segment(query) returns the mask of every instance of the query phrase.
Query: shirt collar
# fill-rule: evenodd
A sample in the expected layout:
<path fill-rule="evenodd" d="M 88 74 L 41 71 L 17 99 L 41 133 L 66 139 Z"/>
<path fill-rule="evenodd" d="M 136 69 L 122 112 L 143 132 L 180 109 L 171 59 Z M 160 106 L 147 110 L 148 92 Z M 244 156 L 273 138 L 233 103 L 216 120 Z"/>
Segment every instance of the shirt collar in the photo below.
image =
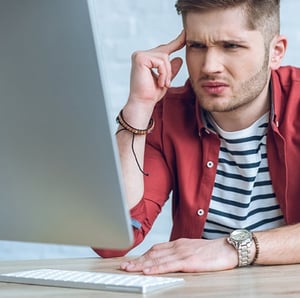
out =
<path fill-rule="evenodd" d="M 280 99 L 279 98 L 279 92 L 275 92 L 275 90 L 274 86 L 278 85 L 275 71 L 272 71 L 270 83 L 270 94 L 271 98 L 270 111 L 270 119 L 273 129 L 274 127 L 278 128 L 279 126 L 279 114 L 276 107 L 280 105 L 275 103 L 278 103 Z"/>

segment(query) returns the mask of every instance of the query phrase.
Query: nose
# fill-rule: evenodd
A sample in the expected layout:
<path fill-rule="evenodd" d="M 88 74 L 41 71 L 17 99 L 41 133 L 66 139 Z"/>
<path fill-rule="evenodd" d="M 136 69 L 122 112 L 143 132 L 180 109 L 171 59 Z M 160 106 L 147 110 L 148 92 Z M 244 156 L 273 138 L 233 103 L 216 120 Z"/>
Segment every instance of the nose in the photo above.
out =
<path fill-rule="evenodd" d="M 210 47 L 212 48 L 207 48 L 205 55 L 204 53 L 202 68 L 202 72 L 208 74 L 219 73 L 223 71 L 224 67 L 220 53 L 218 52 L 216 48 Z"/>

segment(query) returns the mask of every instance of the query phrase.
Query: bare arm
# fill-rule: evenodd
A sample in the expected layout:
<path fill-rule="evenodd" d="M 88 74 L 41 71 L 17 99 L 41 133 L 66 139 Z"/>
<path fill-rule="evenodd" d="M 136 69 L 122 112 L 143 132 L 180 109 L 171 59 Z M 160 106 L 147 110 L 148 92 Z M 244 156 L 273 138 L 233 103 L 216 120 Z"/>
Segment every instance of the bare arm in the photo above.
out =
<path fill-rule="evenodd" d="M 127 271 L 142 271 L 146 274 L 156 274 L 172 272 L 197 272 L 225 270 L 235 268 L 238 264 L 238 258 L 236 250 L 229 244 L 227 243 L 226 238 L 222 238 L 214 240 L 192 239 L 181 239 L 166 243 L 155 245 L 147 252 L 142 256 L 132 261 L 121 264 L 121 268 Z M 296 224 L 279 228 L 261 232 L 255 232 L 259 243 L 259 255 L 256 264 L 265 265 L 291 264 L 300 263 L 300 224 Z M 251 246 L 251 258 L 254 259 L 255 251 L 255 245 Z"/>
<path fill-rule="evenodd" d="M 300 263 L 300 224 L 286 226 L 281 228 L 270 230 L 269 231 L 256 233 L 258 240 L 260 243 L 260 250 L 259 256 L 256 262 L 257 264 L 268 265 L 283 264 L 287 264 Z"/>
<path fill-rule="evenodd" d="M 148 51 L 135 52 L 132 56 L 132 64 L 131 75 L 130 92 L 128 100 L 123 109 L 123 117 L 130 126 L 140 129 L 146 129 L 150 119 L 155 105 L 165 94 L 170 86 L 172 80 L 178 72 L 182 64 L 181 58 L 175 58 L 171 61 L 169 61 L 170 54 L 182 48 L 185 43 L 185 35 L 183 31 L 176 39 L 165 45 L 163 45 Z M 137 204 L 142 196 L 144 191 L 143 186 L 143 174 L 139 169 L 132 151 L 132 133 L 122 129 L 117 135 L 117 139 L 120 155 L 122 169 L 129 206 L 130 208 Z M 146 137 L 142 135 L 135 135 L 134 140 L 134 151 L 139 163 L 143 168 L 145 142 Z"/>

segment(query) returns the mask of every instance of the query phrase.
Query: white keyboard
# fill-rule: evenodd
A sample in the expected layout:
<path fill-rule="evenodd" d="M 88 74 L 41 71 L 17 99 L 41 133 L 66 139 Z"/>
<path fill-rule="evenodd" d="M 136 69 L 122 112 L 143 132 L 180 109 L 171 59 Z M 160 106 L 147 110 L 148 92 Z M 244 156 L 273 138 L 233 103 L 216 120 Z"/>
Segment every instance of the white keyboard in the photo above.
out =
<path fill-rule="evenodd" d="M 60 270 L 50 269 L 36 269 L 36 270 L 16 272 L 3 274 L 0 274 L 0 282 L 18 283 L 25 284 L 49 286 L 65 287 L 86 289 L 90 289 L 125 292 L 148 293 L 157 290 L 183 285 L 184 279 L 180 278 L 176 278 L 156 276 L 135 275 L 122 273 L 119 274 L 95 272 Z"/>

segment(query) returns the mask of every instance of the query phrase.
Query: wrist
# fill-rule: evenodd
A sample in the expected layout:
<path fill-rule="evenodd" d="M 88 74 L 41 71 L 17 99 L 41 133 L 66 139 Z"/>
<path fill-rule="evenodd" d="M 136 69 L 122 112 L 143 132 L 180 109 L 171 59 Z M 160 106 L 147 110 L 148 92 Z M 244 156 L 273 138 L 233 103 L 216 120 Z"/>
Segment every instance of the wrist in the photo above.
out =
<path fill-rule="evenodd" d="M 123 129 L 133 134 L 134 135 L 145 135 L 149 133 L 153 130 L 155 123 L 153 119 L 151 118 L 148 124 L 147 128 L 142 128 L 144 129 L 139 128 L 136 128 L 130 125 L 124 118 L 123 114 L 123 110 L 121 110 L 119 114 L 116 119 L 116 120 L 122 128 Z"/>
<path fill-rule="evenodd" d="M 252 264 L 255 263 L 258 256 L 259 250 L 259 246 L 258 241 L 255 235 L 249 231 L 245 229 L 237 229 L 232 232 L 227 239 L 227 241 L 235 250 L 238 261 L 237 264 L 238 267 L 247 266 Z"/>
<path fill-rule="evenodd" d="M 139 128 L 143 128 L 147 127 L 151 118 L 154 108 L 155 105 L 151 104 L 147 104 L 142 102 L 130 100 L 128 100 L 128 101 L 122 110 L 123 116 L 124 118 L 131 126 Z"/>
<path fill-rule="evenodd" d="M 259 252 L 260 248 L 259 246 L 259 242 L 257 238 L 256 234 L 252 233 L 252 237 L 253 241 L 251 252 L 251 265 L 255 264 L 259 256 Z"/>

